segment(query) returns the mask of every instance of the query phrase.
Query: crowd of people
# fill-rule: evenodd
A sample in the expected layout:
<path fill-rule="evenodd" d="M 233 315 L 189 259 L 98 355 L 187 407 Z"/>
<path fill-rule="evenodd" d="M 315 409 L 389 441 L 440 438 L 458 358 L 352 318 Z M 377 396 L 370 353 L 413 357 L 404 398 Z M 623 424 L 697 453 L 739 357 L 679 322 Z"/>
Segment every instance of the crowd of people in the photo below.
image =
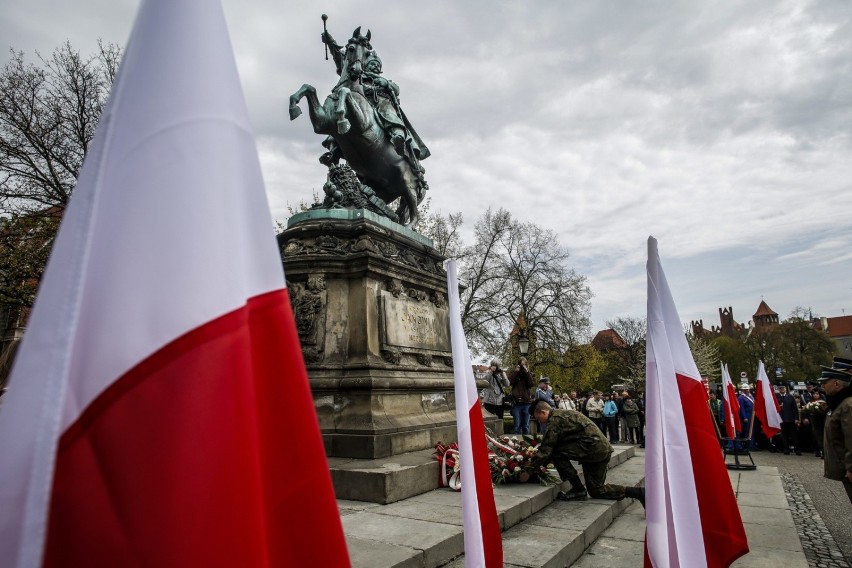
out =
<path fill-rule="evenodd" d="M 513 421 L 512 434 L 545 433 L 547 426 L 536 421 L 531 412 L 532 405 L 539 400 L 543 400 L 553 409 L 578 411 L 591 420 L 612 443 L 634 444 L 644 447 L 644 431 L 645 408 L 644 392 L 639 392 L 634 395 L 627 391 L 615 392 L 590 391 L 586 396 L 578 396 L 577 390 L 566 393 L 555 393 L 548 377 L 541 377 L 536 381 L 526 358 L 521 357 L 514 369 L 508 374 L 502 369 L 499 361 L 492 359 L 489 371 L 486 376 L 489 386 L 481 392 L 483 405 L 486 410 L 502 419 L 506 409 L 510 408 Z M 508 395 L 504 389 L 509 389 Z"/>
<path fill-rule="evenodd" d="M 817 383 L 810 383 L 805 389 L 791 394 L 785 385 L 779 385 L 776 395 L 781 421 L 781 432 L 770 439 L 764 433 L 759 419 L 754 414 L 754 398 L 750 385 L 740 384 L 737 400 L 739 407 L 739 418 L 742 426 L 736 437 L 749 441 L 749 451 L 757 451 L 782 452 L 786 455 L 807 453 L 819 458 L 823 458 L 823 441 L 825 421 L 828 409 L 824 393 Z M 725 430 L 725 415 L 722 392 L 709 391 L 709 404 L 721 438 Z M 737 442 L 723 439 L 721 443 L 731 449 L 737 449 Z"/>
<path fill-rule="evenodd" d="M 825 477 L 842 481 L 852 503 L 852 360 L 835 357 L 832 367 L 823 367 L 821 378 L 792 394 L 785 385 L 779 385 L 776 392 L 777 404 L 781 421 L 781 431 L 770 439 L 764 433 L 754 411 L 755 401 L 749 384 L 742 384 L 737 395 L 740 427 L 735 440 L 725 438 L 725 414 L 722 391 L 708 391 L 709 410 L 716 424 L 721 446 L 734 451 L 766 451 L 800 455 L 807 453 L 825 460 Z M 507 375 L 495 359 L 488 374 L 489 388 L 482 392 L 484 409 L 502 418 L 505 408 L 510 408 L 513 420 L 513 434 L 531 434 L 531 422 L 547 440 L 547 430 L 553 416 L 562 429 L 572 432 L 570 436 L 562 432 L 552 434 L 550 442 L 572 444 L 581 430 L 588 437 L 587 425 L 593 425 L 607 447 L 615 443 L 644 445 L 645 402 L 644 393 L 592 391 L 582 398 L 575 392 L 555 394 L 548 378 L 542 377 L 536 382 L 527 360 L 522 357 L 513 371 Z M 563 466 L 559 473 L 576 476 L 568 466 Z M 623 488 L 618 488 L 616 498 L 624 498 Z M 572 455 L 573 450 L 564 449 L 565 456 Z M 596 487 L 595 493 L 610 491 Z"/>

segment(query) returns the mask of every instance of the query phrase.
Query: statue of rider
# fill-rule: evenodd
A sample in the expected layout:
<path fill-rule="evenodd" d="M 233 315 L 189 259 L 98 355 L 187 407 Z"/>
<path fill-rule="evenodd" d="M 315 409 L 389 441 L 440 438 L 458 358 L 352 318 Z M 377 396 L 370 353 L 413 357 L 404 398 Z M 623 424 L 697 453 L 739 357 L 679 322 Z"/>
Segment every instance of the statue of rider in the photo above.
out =
<path fill-rule="evenodd" d="M 361 79 L 364 95 L 376 111 L 379 124 L 387 135 L 397 153 L 406 158 L 421 175 L 425 171 L 418 162 L 430 156 L 430 152 L 407 119 L 399 104 L 399 88 L 396 83 L 382 76 L 382 62 L 378 55 L 372 50 L 372 46 L 368 44 L 370 51 L 366 59 Z M 336 66 L 336 73 L 341 76 L 344 57 L 344 48 L 338 44 L 326 30 L 321 37 L 331 53 Z M 320 162 L 328 166 L 339 162 L 342 154 L 334 138 L 329 135 L 322 144 L 329 150 L 320 157 Z"/>

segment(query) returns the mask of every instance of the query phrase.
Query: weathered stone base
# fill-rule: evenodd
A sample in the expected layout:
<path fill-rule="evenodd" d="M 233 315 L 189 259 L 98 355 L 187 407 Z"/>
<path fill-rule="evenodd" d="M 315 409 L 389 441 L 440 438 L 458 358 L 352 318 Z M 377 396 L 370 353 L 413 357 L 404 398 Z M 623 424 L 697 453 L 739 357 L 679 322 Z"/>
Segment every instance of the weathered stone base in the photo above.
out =
<path fill-rule="evenodd" d="M 365 455 L 376 456 L 390 456 L 394 457 L 404 453 L 424 448 L 433 448 L 438 441 L 453 441 L 457 439 L 455 421 L 450 424 L 406 431 L 377 434 L 349 434 L 337 432 L 323 435 L 327 455 L 348 458 L 357 458 Z"/>
<path fill-rule="evenodd" d="M 338 209 L 312 211 L 294 216 L 278 239 L 326 452 L 332 461 L 332 475 L 339 498 L 387 503 L 438 487 L 436 465 L 428 460 L 421 464 L 408 463 L 410 452 L 425 451 L 429 458 L 436 442 L 457 440 L 446 274 L 443 259 L 425 237 L 367 211 Z M 499 428 L 496 420 L 491 420 L 488 427 Z"/>
<path fill-rule="evenodd" d="M 337 498 L 385 504 L 391 503 L 430 491 L 439 487 L 439 465 L 432 455 L 431 450 L 421 450 L 391 457 L 373 460 L 349 459 L 333 457 L 329 458 L 330 470 Z"/>
<path fill-rule="evenodd" d="M 452 425 L 442 428 L 432 428 L 411 432 L 397 433 L 401 436 L 408 435 L 419 437 L 429 437 L 429 449 L 402 453 L 396 452 L 389 457 L 377 459 L 358 459 L 339 457 L 329 457 L 328 461 L 337 498 L 386 504 L 401 500 L 439 488 L 439 464 L 433 456 L 434 442 L 442 441 L 446 443 L 457 441 L 456 425 Z M 344 451 L 351 447 L 365 443 L 370 438 L 381 438 L 381 436 L 363 436 L 353 435 L 351 439 L 345 439 L 341 445 Z M 495 434 L 502 435 L 502 422 L 486 414 L 485 423 Z"/>

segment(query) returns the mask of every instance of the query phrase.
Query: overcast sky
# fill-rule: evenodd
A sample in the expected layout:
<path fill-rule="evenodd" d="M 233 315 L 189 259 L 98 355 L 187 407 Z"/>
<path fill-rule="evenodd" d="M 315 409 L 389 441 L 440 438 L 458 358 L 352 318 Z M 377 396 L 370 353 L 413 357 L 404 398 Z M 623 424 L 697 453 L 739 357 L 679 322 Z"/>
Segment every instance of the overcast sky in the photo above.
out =
<path fill-rule="evenodd" d="M 289 95 L 306 82 L 315 85 L 323 98 L 337 81 L 332 61 L 324 61 L 321 13 L 327 13 L 329 32 L 343 45 L 357 25 L 372 30 L 372 45 L 384 62 L 384 75 L 400 85 L 402 108 L 433 153 L 424 163 L 434 211 L 462 212 L 469 231 L 485 207 L 505 207 L 520 219 L 535 221 L 557 232 L 592 289 L 593 333 L 615 316 L 644 317 L 646 238 L 653 234 L 682 320 L 703 319 L 706 328 L 718 324 L 718 307 L 732 306 L 737 321 L 748 322 L 762 298 L 784 319 L 796 306 L 811 307 L 815 316 L 852 315 L 852 4 L 848 1 L 778 1 L 508 2 L 467 0 L 463 2 L 223 0 L 232 40 L 257 139 L 273 216 L 285 221 L 288 207 L 319 193 L 326 176 L 317 159 L 323 150 L 305 115 L 290 123 L 287 112 Z M 1 63 L 8 60 L 8 48 L 46 54 L 66 39 L 84 53 L 95 53 L 97 38 L 125 45 L 139 2 L 127 0 L 0 0 Z"/>

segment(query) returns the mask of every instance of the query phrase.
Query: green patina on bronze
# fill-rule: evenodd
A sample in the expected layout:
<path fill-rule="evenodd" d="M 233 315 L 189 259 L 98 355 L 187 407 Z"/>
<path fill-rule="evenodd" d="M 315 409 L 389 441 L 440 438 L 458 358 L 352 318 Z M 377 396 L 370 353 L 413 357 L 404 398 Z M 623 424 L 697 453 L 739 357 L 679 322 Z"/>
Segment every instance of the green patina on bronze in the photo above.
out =
<path fill-rule="evenodd" d="M 414 129 L 400 106 L 398 85 L 382 75 L 382 61 L 372 47 L 370 30 L 363 36 L 359 26 L 345 46 L 340 46 L 326 30 L 320 36 L 335 64 L 340 79 L 322 105 L 313 86 L 305 84 L 290 97 L 289 113 L 292 120 L 301 115 L 299 104 L 303 97 L 307 99 L 309 116 L 315 132 L 327 135 L 322 144 L 327 150 L 320 158 L 320 162 L 329 168 L 329 178 L 324 188 L 326 198 L 319 208 L 363 208 L 410 227 L 417 222 L 419 206 L 428 188 L 420 162 L 431 154 Z M 360 183 L 341 183 L 340 159 L 344 159 Z M 398 199 L 400 203 L 394 212 L 388 206 Z M 323 15 L 324 27 L 327 17 Z"/>

